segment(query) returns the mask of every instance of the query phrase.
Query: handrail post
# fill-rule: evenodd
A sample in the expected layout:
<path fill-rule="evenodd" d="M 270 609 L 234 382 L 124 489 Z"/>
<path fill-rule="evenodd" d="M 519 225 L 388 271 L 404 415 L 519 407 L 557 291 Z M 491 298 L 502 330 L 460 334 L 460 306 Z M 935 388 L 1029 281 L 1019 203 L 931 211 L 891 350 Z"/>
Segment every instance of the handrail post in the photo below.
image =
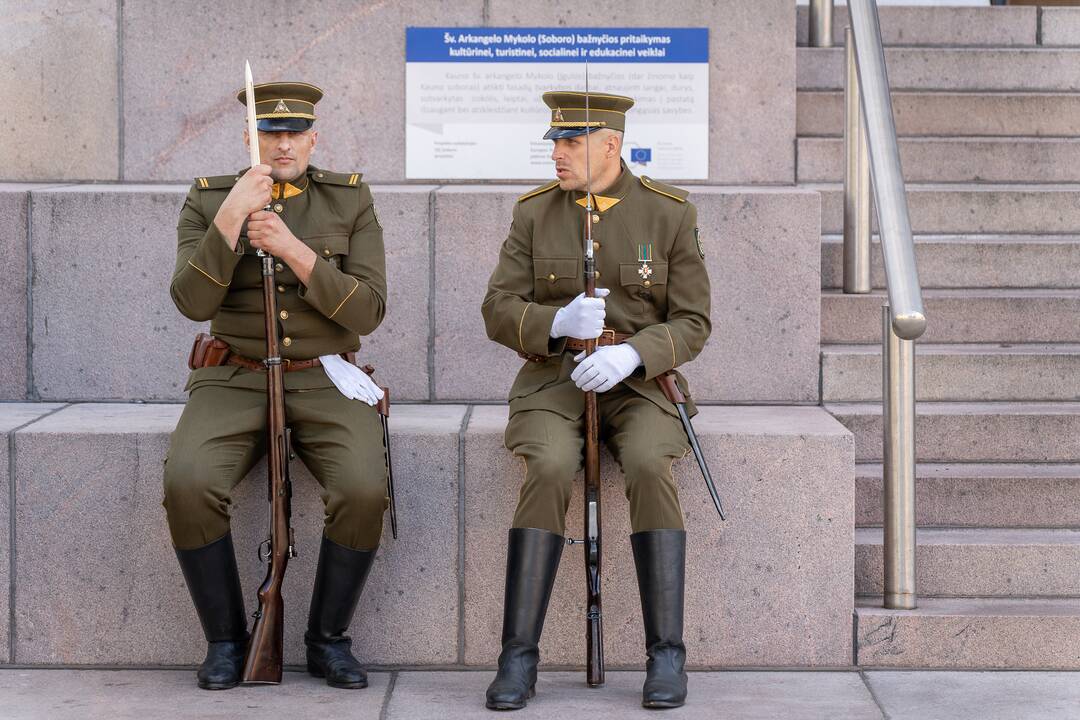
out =
<path fill-rule="evenodd" d="M 809 25 L 808 42 L 810 47 L 833 47 L 832 35 L 833 31 L 833 0 L 810 0 L 809 7 Z"/>
<path fill-rule="evenodd" d="M 845 155 L 843 235 L 843 293 L 865 294 L 871 292 L 870 255 L 871 250 L 870 169 L 865 120 L 861 107 L 859 83 L 853 31 L 850 26 L 845 28 L 846 77 L 845 82 L 845 126 L 844 133 Z"/>
<path fill-rule="evenodd" d="M 916 559 L 915 486 L 916 464 L 915 439 L 915 364 L 914 341 L 902 339 L 895 334 L 890 306 L 887 302 L 882 308 L 883 354 L 883 421 L 884 425 L 883 474 L 884 529 L 883 534 L 884 569 L 884 607 L 892 609 L 914 609 L 917 603 L 916 582 Z"/>

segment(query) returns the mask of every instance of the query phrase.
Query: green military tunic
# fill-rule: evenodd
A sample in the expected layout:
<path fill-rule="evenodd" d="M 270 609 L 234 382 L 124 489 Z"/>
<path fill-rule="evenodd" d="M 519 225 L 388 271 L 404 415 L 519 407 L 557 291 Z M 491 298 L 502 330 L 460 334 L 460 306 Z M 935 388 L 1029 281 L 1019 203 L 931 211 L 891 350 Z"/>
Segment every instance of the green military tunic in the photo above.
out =
<path fill-rule="evenodd" d="M 384 317 L 386 300 L 385 258 L 382 234 L 369 188 L 356 173 L 335 173 L 313 167 L 289 185 L 278 184 L 271 206 L 294 235 L 319 255 L 306 287 L 285 262 L 275 264 L 281 357 L 296 360 L 358 350 L 361 336 L 372 333 Z M 165 468 L 165 503 L 174 545 L 193 549 L 211 542 L 228 532 L 232 490 L 265 452 L 266 374 L 230 365 L 192 370 L 187 383 L 190 398 L 171 440 Z M 366 404 L 343 397 L 321 367 L 285 373 L 286 415 L 298 454 L 321 484 L 326 508 L 326 536 L 350 548 L 369 549 L 378 545 L 383 511 L 387 503 L 381 428 L 377 412 Z M 240 174 L 197 178 L 186 199 L 179 218 L 177 260 L 170 291 L 178 310 L 192 320 L 211 322 L 211 334 L 227 342 L 234 353 L 257 360 L 265 357 L 262 262 L 246 238 L 246 222 L 233 251 L 212 221 Z"/>
<path fill-rule="evenodd" d="M 598 286 L 611 289 L 606 299 L 606 327 L 632 336 L 628 341 L 642 357 L 643 366 L 609 392 L 597 395 L 602 435 L 625 472 L 634 531 L 682 527 L 682 517 L 670 465 L 689 450 L 676 410 L 653 380 L 695 358 L 710 334 L 710 285 L 698 236 L 696 210 L 684 190 L 633 175 L 624 164 L 619 179 L 598 198 L 591 218 Z M 532 358 L 521 367 L 509 393 L 511 418 L 506 431 L 506 446 L 524 459 L 526 476 L 513 526 L 537 527 L 562 534 L 572 479 L 581 465 L 584 395 L 569 378 L 577 365 L 563 338 L 549 338 L 555 312 L 584 290 L 582 237 L 586 211 L 579 202 L 585 193 L 562 191 L 555 181 L 523 195 L 515 206 L 512 225 L 489 283 L 482 309 L 489 338 Z M 694 411 L 685 379 L 678 374 L 678 382 Z"/>

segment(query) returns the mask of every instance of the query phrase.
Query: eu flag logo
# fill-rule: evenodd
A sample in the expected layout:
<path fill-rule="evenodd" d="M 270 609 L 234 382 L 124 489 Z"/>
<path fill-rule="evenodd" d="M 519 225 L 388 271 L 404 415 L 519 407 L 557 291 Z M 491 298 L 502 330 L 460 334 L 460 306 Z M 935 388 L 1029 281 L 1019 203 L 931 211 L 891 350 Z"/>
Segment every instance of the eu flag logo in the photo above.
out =
<path fill-rule="evenodd" d="M 639 148 L 635 147 L 630 149 L 630 158 L 632 163 L 640 164 L 644 165 L 651 161 L 651 148 Z"/>

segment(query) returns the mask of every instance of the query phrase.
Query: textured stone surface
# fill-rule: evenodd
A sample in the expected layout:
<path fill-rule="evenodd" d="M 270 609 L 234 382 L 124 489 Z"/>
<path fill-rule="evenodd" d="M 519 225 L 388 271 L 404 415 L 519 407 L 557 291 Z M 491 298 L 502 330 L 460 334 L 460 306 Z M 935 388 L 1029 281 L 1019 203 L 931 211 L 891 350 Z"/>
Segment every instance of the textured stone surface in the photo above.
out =
<path fill-rule="evenodd" d="M 1075 46 L 1080 45 L 1080 12 L 1077 8 L 1061 7 L 1047 7 L 1041 9 L 1041 44 L 1045 46 Z"/>
<path fill-rule="evenodd" d="M 1075 673 L 1063 672 L 939 672 L 925 673 L 898 671 L 878 671 L 865 674 L 869 686 L 881 707 L 892 720 L 924 720 L 931 717 L 941 720 L 964 720 L 974 717 L 984 720 L 1057 720 L 1069 716 L 1080 703 L 1080 689 L 1077 685 Z"/>
<path fill-rule="evenodd" d="M 197 689 L 193 671 L 187 670 L 125 671 L 90 670 L 7 670 L 0 673 L 0 697 L 4 700 L 6 720 L 141 720 L 145 718 L 168 718 L 172 720 L 214 720 L 228 718 L 238 720 L 291 720 L 317 712 L 321 717 L 377 717 L 386 700 L 390 675 L 385 673 L 369 674 L 369 687 L 361 692 L 331 692 L 324 681 L 299 672 L 285 672 L 281 686 L 276 687 L 242 686 L 225 693 L 212 693 Z"/>
<path fill-rule="evenodd" d="M 842 666 L 850 663 L 850 630 L 852 546 L 851 446 L 848 434 L 817 408 L 705 407 L 695 420 L 697 432 L 730 518 L 719 522 L 691 457 L 676 462 L 675 471 L 688 529 L 688 558 L 693 558 L 686 591 L 688 662 L 694 666 Z M 476 407 L 465 440 L 466 488 L 465 663 L 490 665 L 496 658 L 501 624 L 505 539 L 517 497 L 523 465 L 504 448 L 505 407 Z M 605 450 L 603 463 L 605 656 L 612 666 L 638 666 L 644 659 L 639 603 L 627 536 L 630 532 L 622 481 Z M 541 648 L 543 661 L 549 664 L 583 664 L 583 558 L 579 548 L 566 549 L 551 602 Z M 581 484 L 577 482 L 568 517 L 568 535 L 581 537 Z"/>
<path fill-rule="evenodd" d="M 878 8 L 883 43 L 887 45 L 930 45 L 973 46 L 988 45 L 1003 46 L 1036 44 L 1037 12 L 1035 7 L 1003 7 L 990 10 L 984 7 L 923 7 L 886 6 Z M 833 42 L 838 45 L 843 46 L 845 28 L 849 23 L 847 7 L 836 4 L 833 15 Z M 797 27 L 797 41 L 799 45 L 808 45 L 809 11 L 805 5 L 798 8 Z M 1044 16 L 1043 40 L 1045 45 L 1046 33 Z"/>
<path fill-rule="evenodd" d="M 122 185 L 107 187 L 84 185 L 33 193 L 34 263 L 34 369 L 37 392 L 42 399 L 182 400 L 187 374 L 186 361 L 194 333 L 206 325 L 189 321 L 177 312 L 168 293 L 175 260 L 176 220 L 187 188 L 179 186 Z M 365 341 L 360 358 L 377 366 L 379 381 L 389 385 L 395 399 L 426 399 L 428 395 L 428 186 L 379 186 L 374 188 L 380 215 L 387 227 L 388 311 L 384 325 Z"/>
<path fill-rule="evenodd" d="M 935 343 L 960 342 L 984 343 L 1080 343 L 1080 326 L 1075 321 L 1080 305 L 1080 291 L 1031 289 L 957 290 L 940 289 L 923 291 L 923 298 L 928 320 L 926 332 L 918 342 Z M 821 339 L 822 343 L 880 343 L 882 335 L 881 307 L 885 296 L 883 292 L 864 295 L 845 295 L 835 291 L 824 291 L 821 298 L 822 306 Z"/>
<path fill-rule="evenodd" d="M 897 89 L 989 90 L 1070 91 L 1080 89 L 1079 53 L 1076 49 L 994 48 L 894 48 L 884 50 L 890 87 Z M 843 87 L 844 51 L 842 47 L 830 48 L 798 48 L 796 53 L 797 85 L 799 89 L 838 89 Z"/>
<path fill-rule="evenodd" d="M 979 233 L 1072 234 L 1080 232 L 1080 185 L 932 184 L 908 184 L 906 190 L 913 232 L 921 234 Z M 841 234 L 843 226 L 843 193 L 839 183 L 807 186 L 822 191 L 822 233 Z"/>
<path fill-rule="evenodd" d="M 5 320 L 0 326 L 0 346 L 5 348 L 6 361 L 0 365 L 0 400 L 22 400 L 27 398 L 27 341 L 26 337 L 27 269 L 27 245 L 29 190 L 34 186 L 26 185 L 0 184 L 0 253 L 5 259 L 7 269 L 5 282 L 0 287 L 0 308 L 3 312 Z"/>
<path fill-rule="evenodd" d="M 922 402 L 916 405 L 916 457 L 922 462 L 1075 462 L 1080 458 L 1080 403 L 1009 403 L 1005 402 L 955 403 Z M 882 454 L 881 403 L 829 403 L 825 408 L 856 435 L 856 457 L 861 461 L 880 461 Z"/>
<path fill-rule="evenodd" d="M 916 521 L 921 526 L 1024 527 L 1061 527 L 1080 526 L 1080 465 L 1064 464 L 942 464 L 924 463 L 917 466 L 916 491 Z M 856 525 L 882 525 L 882 469 L 880 465 L 858 464 L 856 470 Z"/>
<path fill-rule="evenodd" d="M 1008 235 L 986 236 L 915 236 L 915 250 L 920 282 L 922 288 L 1080 288 L 1080 277 L 1073 269 L 1080 266 L 1080 243 L 1075 236 L 1024 236 Z M 843 245 L 841 236 L 831 235 L 822 238 L 822 288 L 840 288 L 843 282 Z M 875 239 L 871 255 L 871 269 L 872 283 L 875 288 L 885 288 L 885 277 L 880 246 Z"/>
<path fill-rule="evenodd" d="M 641 1 L 600 0 L 583 5 L 569 0 L 541 3 L 524 3 L 513 0 L 491 0 L 485 23 L 496 26 L 574 26 L 613 27 L 637 27 L 666 27 L 684 25 L 709 28 L 710 98 L 709 136 L 710 140 L 709 181 L 713 183 L 790 183 L 794 175 L 794 46 L 791 41 L 791 29 L 795 21 L 795 8 L 784 0 L 675 0 L 662 5 Z M 633 113 L 630 114 L 628 138 L 633 135 Z"/>
<path fill-rule="evenodd" d="M 1080 180 L 1080 141 L 1074 138 L 904 138 L 898 143 L 905 182 L 1011 182 L 1068 183 Z M 799 138 L 797 182 L 842 182 L 845 170 L 844 140 L 838 138 Z"/>
<path fill-rule="evenodd" d="M 942 668 L 1080 669 L 1080 599 L 944 599 L 920 598 L 920 608 L 911 611 L 882 609 L 880 597 L 856 601 L 856 639 L 859 665 L 869 667 Z"/>
<path fill-rule="evenodd" d="M 1080 558 L 1080 531 L 1063 529 L 922 529 L 917 530 L 917 567 L 918 591 L 920 596 L 1004 597 L 1055 597 L 1080 595 L 1080 580 L 1075 571 Z M 881 529 L 863 528 L 855 532 L 855 593 L 881 595 L 884 575 Z"/>
<path fill-rule="evenodd" d="M 1031 401 L 1080 400 L 1080 345 L 987 345 L 973 344 L 939 345 L 916 343 L 916 392 L 918 400 L 945 401 L 1025 400 Z M 822 396 L 824 401 L 865 401 L 880 400 L 882 395 L 882 351 L 879 345 L 833 345 L 824 347 L 822 353 Z"/>
<path fill-rule="evenodd" d="M 691 200 L 696 204 L 712 289 L 713 335 L 700 356 L 685 369 L 696 398 L 709 401 L 798 403 L 817 401 L 817 355 L 819 322 L 813 299 L 819 293 L 819 237 L 814 224 L 819 202 L 812 193 L 796 190 L 697 187 L 692 188 Z M 504 399 L 521 361 L 511 350 L 487 341 L 480 309 L 489 276 L 505 238 L 518 187 L 449 187 L 436 192 L 436 397 L 440 399 Z"/>
<path fill-rule="evenodd" d="M 1063 136 L 1076 135 L 1079 128 L 1080 95 L 1066 93 L 1020 92 L 970 93 L 893 91 L 892 99 L 894 117 L 898 135 L 967 136 Z M 800 136 L 841 136 L 844 128 L 844 103 L 842 91 L 800 91 L 797 95 L 797 131 Z"/>
<path fill-rule="evenodd" d="M 182 409 L 177 405 L 73 405 L 16 434 L 18 546 L 38 548 L 35 553 L 19 553 L 17 565 L 17 661 L 24 663 L 83 664 L 186 664 L 200 662 L 205 645 L 169 541 L 161 496 L 161 467 L 169 436 Z M 398 406 L 390 416 L 401 539 L 393 542 L 388 528 L 351 630 L 357 655 L 367 662 L 383 664 L 446 664 L 457 659 L 458 575 L 457 559 L 458 439 L 464 407 Z M 294 463 L 296 491 L 293 514 L 299 556 L 290 562 L 284 593 L 287 620 L 285 663 L 303 662 L 302 638 L 324 514 L 315 483 L 301 463 Z M 260 463 L 235 493 L 233 531 L 249 606 L 254 608 L 254 592 L 266 571 L 255 558 L 255 547 L 265 536 L 265 467 Z M 74 581 L 83 589 L 78 595 L 66 591 Z"/>
<path fill-rule="evenodd" d="M 0 36 L 5 40 L 0 51 L 0 66 L 4 67 L 5 110 L 0 124 L 5 140 L 0 146 L 0 177 L 7 180 L 66 180 L 71 179 L 114 180 L 119 177 L 118 143 L 119 139 L 117 56 L 117 2 L 111 0 L 27 0 L 18 2 L 5 2 L 0 17 Z"/>
<path fill-rule="evenodd" d="M 857 674 L 844 672 L 739 672 L 694 672 L 689 675 L 687 704 L 681 709 L 664 712 L 667 717 L 703 719 L 717 717 L 718 708 L 723 708 L 720 716 L 750 720 L 784 720 L 795 717 L 805 720 L 878 720 L 882 717 L 871 696 Z M 527 708 L 514 715 L 525 718 L 586 717 L 602 720 L 655 718 L 656 712 L 640 708 L 641 686 L 644 674 L 640 672 L 608 672 L 603 688 L 591 689 L 586 686 L 581 672 L 544 672 L 539 675 L 536 697 L 530 700 Z M 492 716 L 483 706 L 484 692 L 493 674 L 488 672 L 402 672 L 398 676 L 386 713 L 387 720 L 481 720 Z"/>
<path fill-rule="evenodd" d="M 188 180 L 195 175 L 228 173 L 249 164 L 241 137 L 244 114 L 234 95 L 242 85 L 244 59 L 250 60 L 256 82 L 299 80 L 315 83 L 328 94 L 318 106 L 320 144 L 314 162 L 332 170 L 364 172 L 367 181 L 392 182 L 404 179 L 404 46 L 406 25 L 483 25 L 482 0 L 442 4 L 379 1 L 359 4 L 340 0 L 322 4 L 317 12 L 297 13 L 294 4 L 279 0 L 268 3 L 249 0 L 225 4 L 204 2 L 181 15 L 172 1 L 152 0 L 124 6 L 124 178 L 139 180 Z"/>
<path fill-rule="evenodd" d="M 9 475 L 11 457 L 9 453 L 10 433 L 17 428 L 61 407 L 62 405 L 21 403 L 0 403 L 0 662 L 9 662 L 10 638 L 10 588 L 11 546 L 10 542 L 11 518 L 12 479 Z"/>

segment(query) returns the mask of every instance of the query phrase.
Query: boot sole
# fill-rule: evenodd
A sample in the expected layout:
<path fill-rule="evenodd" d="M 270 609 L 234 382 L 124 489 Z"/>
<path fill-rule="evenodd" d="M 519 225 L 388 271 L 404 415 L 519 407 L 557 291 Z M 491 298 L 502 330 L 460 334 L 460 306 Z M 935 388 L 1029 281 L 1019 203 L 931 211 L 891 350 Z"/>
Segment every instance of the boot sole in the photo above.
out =
<path fill-rule="evenodd" d="M 528 700 L 536 696 L 535 685 L 528 690 L 525 700 L 520 703 L 502 702 L 486 702 L 486 709 L 501 711 L 516 710 L 526 707 Z"/>
<path fill-rule="evenodd" d="M 646 702 L 642 701 L 642 707 L 648 709 L 669 709 L 681 707 L 685 704 L 684 702 L 662 701 L 652 701 Z"/>
<path fill-rule="evenodd" d="M 239 685 L 239 681 L 228 683 L 215 683 L 203 682 L 199 681 L 198 686 L 200 689 L 213 691 L 220 690 L 225 690 L 234 688 Z"/>
<path fill-rule="evenodd" d="M 344 683 L 327 680 L 327 685 L 331 687 L 342 689 L 363 689 L 368 687 L 368 681 L 363 681 L 348 683 Z M 325 679 L 326 675 L 322 670 L 309 664 L 307 668 L 309 674 L 316 678 Z"/>

